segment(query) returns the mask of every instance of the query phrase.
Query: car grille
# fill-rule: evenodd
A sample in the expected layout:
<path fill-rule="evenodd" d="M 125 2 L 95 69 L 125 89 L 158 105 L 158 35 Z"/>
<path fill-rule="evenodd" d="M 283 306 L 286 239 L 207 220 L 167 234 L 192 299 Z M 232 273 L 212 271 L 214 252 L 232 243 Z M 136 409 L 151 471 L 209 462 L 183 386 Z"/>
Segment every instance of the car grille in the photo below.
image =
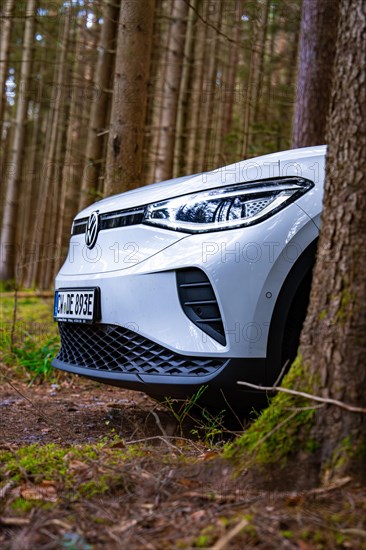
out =
<path fill-rule="evenodd" d="M 99 225 L 98 230 L 102 231 L 102 230 L 141 224 L 144 216 L 145 207 L 118 211 L 102 214 L 99 217 Z M 87 217 L 74 220 L 71 233 L 73 235 L 85 234 L 89 218 Z"/>
<path fill-rule="evenodd" d="M 208 278 L 204 272 L 197 268 L 186 268 L 177 271 L 177 281 L 179 298 L 183 309 L 188 318 L 201 329 L 221 344 L 225 346 L 226 340 L 223 323 L 218 303 L 212 286 Z"/>
<path fill-rule="evenodd" d="M 119 373 L 182 376 L 203 376 L 211 374 L 224 365 L 225 360 L 213 358 L 190 357 L 177 354 L 163 347 L 128 329 L 119 326 L 103 324 L 95 324 L 91 325 L 60 322 L 59 327 L 61 338 L 61 348 L 56 359 L 69 364 L 86 368 Z"/>

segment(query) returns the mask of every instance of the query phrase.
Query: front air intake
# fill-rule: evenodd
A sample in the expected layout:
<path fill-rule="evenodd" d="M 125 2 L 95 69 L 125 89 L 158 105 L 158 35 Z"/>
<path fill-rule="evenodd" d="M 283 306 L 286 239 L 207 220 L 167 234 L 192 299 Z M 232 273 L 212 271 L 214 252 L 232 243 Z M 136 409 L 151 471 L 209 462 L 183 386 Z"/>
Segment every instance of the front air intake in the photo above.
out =
<path fill-rule="evenodd" d="M 185 313 L 190 320 L 204 332 L 223 345 L 226 345 L 226 339 L 221 315 L 218 303 L 212 286 L 208 278 L 204 272 L 197 268 L 182 269 L 177 271 L 177 278 L 178 292 L 181 305 Z"/>
<path fill-rule="evenodd" d="M 105 324 L 85 324 L 58 322 L 61 339 L 61 347 L 56 359 L 66 366 L 88 368 L 92 377 L 94 371 L 106 371 L 115 373 L 119 375 L 127 374 L 196 377 L 211 375 L 220 369 L 225 363 L 225 359 L 213 357 L 194 357 L 178 354 L 163 347 L 139 334 L 120 326 Z"/>

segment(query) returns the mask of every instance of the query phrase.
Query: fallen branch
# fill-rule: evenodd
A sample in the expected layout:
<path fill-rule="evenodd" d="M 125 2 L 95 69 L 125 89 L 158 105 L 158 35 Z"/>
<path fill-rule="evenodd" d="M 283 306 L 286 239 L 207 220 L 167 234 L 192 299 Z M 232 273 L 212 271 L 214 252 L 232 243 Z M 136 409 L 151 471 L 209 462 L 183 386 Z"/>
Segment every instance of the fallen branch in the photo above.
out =
<path fill-rule="evenodd" d="M 228 543 L 244 529 L 249 524 L 248 520 L 244 518 L 224 536 L 216 542 L 212 548 L 212 550 L 223 550 L 228 547 Z"/>
<path fill-rule="evenodd" d="M 366 408 L 353 406 L 354 405 L 347 404 L 341 401 L 330 398 L 325 398 L 317 396 L 304 392 L 293 390 L 287 388 L 271 386 L 271 387 L 256 385 L 248 382 L 242 381 L 237 381 L 237 385 L 242 385 L 250 388 L 264 391 L 269 392 L 281 392 L 293 395 L 302 397 L 322 403 L 334 405 L 351 412 L 361 413 L 366 414 Z"/>

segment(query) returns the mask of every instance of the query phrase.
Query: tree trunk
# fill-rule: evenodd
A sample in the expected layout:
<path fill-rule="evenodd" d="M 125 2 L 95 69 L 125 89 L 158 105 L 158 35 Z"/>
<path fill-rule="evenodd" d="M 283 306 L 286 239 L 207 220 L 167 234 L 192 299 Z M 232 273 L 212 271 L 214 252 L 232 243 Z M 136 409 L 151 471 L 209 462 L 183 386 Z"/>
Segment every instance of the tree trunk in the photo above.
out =
<path fill-rule="evenodd" d="M 241 29 L 243 22 L 241 18 L 243 14 L 243 1 L 239 0 L 237 3 L 234 33 L 234 44 L 230 44 L 228 50 L 229 56 L 227 74 L 227 80 L 224 84 L 225 96 L 224 119 L 223 124 L 223 130 L 224 136 L 230 132 L 233 114 L 234 105 L 237 93 L 236 86 L 236 82 L 238 70 L 240 39 Z"/>
<path fill-rule="evenodd" d="M 189 96 L 190 109 L 189 109 L 187 126 L 188 132 L 188 139 L 186 157 L 187 155 L 187 173 L 193 173 L 198 171 L 202 168 L 197 164 L 197 156 L 200 134 L 200 128 L 198 123 L 200 112 L 202 96 L 202 90 L 204 79 L 204 49 L 209 27 L 198 20 L 195 36 L 194 64 L 193 77 L 193 82 Z"/>
<path fill-rule="evenodd" d="M 2 140 L 2 132 L 4 113 L 6 103 L 5 84 L 7 76 L 10 41 L 12 22 L 12 15 L 14 10 L 15 0 L 8 0 L 5 2 L 5 6 L 1 28 L 0 58 L 0 143 Z M 0 155 L 0 163 L 1 161 L 1 153 Z"/>
<path fill-rule="evenodd" d="M 366 216 L 366 189 L 364 178 L 366 171 L 366 98 L 364 56 L 366 49 L 366 3 L 362 0 L 340 0 L 340 13 L 331 102 L 328 124 L 327 140 L 329 144 L 327 159 L 327 170 L 324 203 L 323 220 L 309 308 L 301 340 L 303 359 L 317 383 L 314 393 L 340 400 L 359 407 L 365 407 L 366 383 L 366 286 L 365 282 L 366 262 L 365 250 Z M 320 456 L 323 472 L 338 473 L 356 466 L 357 472 L 365 477 L 366 415 L 346 411 L 328 405 L 319 415 L 313 432 L 320 445 Z M 332 8 L 336 11 L 336 4 L 332 1 Z"/>
<path fill-rule="evenodd" d="M 253 115 L 254 121 L 257 122 L 259 114 L 259 107 L 261 103 L 262 99 L 262 94 L 264 74 L 264 61 L 266 50 L 266 46 L 268 26 L 268 21 L 270 6 L 270 0 L 265 0 L 265 3 L 262 9 L 262 24 L 260 33 L 259 52 L 259 57 L 258 76 L 256 89 L 255 91 Z M 297 52 L 297 45 L 296 50 Z"/>
<path fill-rule="evenodd" d="M 185 171 L 186 157 L 187 133 L 187 118 L 189 107 L 189 90 L 192 84 L 192 75 L 194 62 L 193 57 L 194 49 L 195 29 L 197 18 L 196 12 L 198 3 L 197 0 L 191 0 L 191 8 L 188 14 L 188 19 L 186 37 L 184 51 L 184 60 L 180 87 L 178 108 L 177 113 L 174 167 L 174 176 L 184 175 Z"/>
<path fill-rule="evenodd" d="M 98 57 L 94 85 L 96 95 L 93 99 L 91 110 L 89 129 L 85 157 L 86 157 L 82 181 L 82 185 L 79 205 L 79 209 L 83 209 L 95 199 L 95 193 L 98 188 L 99 178 L 102 171 L 104 146 L 106 139 L 106 133 L 108 124 L 109 106 L 111 98 L 111 92 L 113 68 L 115 56 L 117 25 L 119 10 L 119 5 L 113 1 L 106 1 L 103 5 L 103 24 L 98 49 Z"/>
<path fill-rule="evenodd" d="M 147 110 L 145 124 L 144 147 L 146 160 L 143 165 L 143 180 L 147 183 L 151 183 L 155 181 L 155 173 L 159 147 L 159 126 L 161 118 L 162 106 L 162 102 L 166 65 L 166 59 L 168 47 L 169 29 L 170 16 L 172 4 L 168 3 L 163 0 L 156 0 L 154 19 L 150 74 L 150 80 L 148 90 Z"/>
<path fill-rule="evenodd" d="M 242 159 L 246 159 L 249 154 L 250 128 L 252 119 L 253 105 L 256 92 L 256 85 L 257 79 L 259 58 L 258 53 L 258 46 L 257 44 L 259 32 L 258 22 L 255 20 L 252 32 L 252 45 L 246 89 L 244 110 L 243 115 L 243 139 L 241 157 Z"/>
<path fill-rule="evenodd" d="M 179 95 L 182 72 L 186 30 L 187 26 L 188 8 L 188 4 L 179 0 L 174 0 L 169 31 L 168 48 L 166 59 L 167 66 L 166 66 L 161 115 L 159 134 L 159 142 L 157 163 L 155 177 L 157 181 L 168 179 L 173 176 L 174 151 Z"/>
<path fill-rule="evenodd" d="M 47 225 L 47 218 L 49 213 L 50 199 L 54 192 L 52 185 L 56 186 L 58 180 L 57 167 L 55 161 L 57 149 L 57 142 L 59 135 L 59 129 L 61 114 L 61 110 L 64 106 L 65 92 L 66 59 L 68 47 L 69 32 L 72 16 L 71 8 L 65 13 L 62 34 L 60 51 L 55 69 L 55 85 L 52 90 L 54 94 L 49 119 L 51 128 L 45 156 L 45 161 L 42 167 L 43 171 L 38 193 L 38 203 L 37 222 L 34 227 L 34 232 L 32 242 L 37 243 L 35 248 L 33 268 L 29 275 L 28 281 L 32 286 L 42 278 L 42 271 L 47 260 L 47 253 L 46 246 L 49 245 L 49 236 L 46 231 Z"/>
<path fill-rule="evenodd" d="M 147 89 L 149 76 L 155 0 L 149 0 L 145 3 L 141 2 L 127 1 L 121 4 L 114 84 L 114 89 L 110 128 L 108 144 L 105 190 L 105 194 L 111 194 L 131 189 L 141 183 L 143 136 L 147 102 Z"/>
<path fill-rule="evenodd" d="M 26 9 L 26 20 L 23 40 L 24 44 L 22 59 L 20 69 L 20 83 L 18 91 L 16 116 L 11 155 L 11 170 L 7 184 L 3 215 L 0 248 L 0 280 L 6 280 L 14 278 L 15 274 L 15 240 L 18 204 L 19 184 L 23 162 L 23 154 L 26 122 L 27 118 L 28 96 L 27 92 L 32 63 L 32 47 L 35 27 L 36 5 L 36 0 L 29 0 Z"/>
<path fill-rule="evenodd" d="M 293 124 L 292 141 L 293 148 L 325 144 L 325 139 L 327 108 L 329 104 L 332 83 L 333 63 L 335 52 L 336 37 L 339 9 L 339 0 L 324 0 L 320 1 L 304 0 L 302 16 L 300 53 L 297 94 Z"/>
<path fill-rule="evenodd" d="M 207 75 L 208 79 L 206 85 L 208 85 L 208 90 L 201 109 L 204 115 L 204 123 L 201 127 L 202 131 L 203 140 L 200 145 L 199 160 L 203 170 L 207 171 L 217 168 L 213 163 L 213 159 L 215 148 L 215 142 L 218 137 L 217 132 L 219 125 L 220 118 L 219 113 L 219 106 L 221 98 L 221 92 L 218 80 L 219 54 L 221 43 L 221 38 L 218 32 L 215 30 L 209 42 L 210 55 L 207 60 L 208 71 Z M 223 2 L 216 5 L 216 12 L 213 22 L 217 30 L 221 31 L 223 16 Z"/>

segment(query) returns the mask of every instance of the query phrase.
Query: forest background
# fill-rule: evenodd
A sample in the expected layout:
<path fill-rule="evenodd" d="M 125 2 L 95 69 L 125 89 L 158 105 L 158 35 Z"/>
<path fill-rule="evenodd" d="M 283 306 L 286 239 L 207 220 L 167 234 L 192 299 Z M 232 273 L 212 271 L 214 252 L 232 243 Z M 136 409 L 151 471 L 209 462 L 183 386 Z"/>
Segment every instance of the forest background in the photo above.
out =
<path fill-rule="evenodd" d="M 0 99 L 0 138 L 2 246 L 0 278 L 23 287 L 49 289 L 66 253 L 72 220 L 80 209 L 106 195 L 174 177 L 208 170 L 254 156 L 290 148 L 301 18 L 301 0 L 157 0 L 117 2 L 113 0 L 27 1 L 3 0 L 1 12 Z M 123 128 L 116 128 L 118 119 L 123 120 Z"/>

